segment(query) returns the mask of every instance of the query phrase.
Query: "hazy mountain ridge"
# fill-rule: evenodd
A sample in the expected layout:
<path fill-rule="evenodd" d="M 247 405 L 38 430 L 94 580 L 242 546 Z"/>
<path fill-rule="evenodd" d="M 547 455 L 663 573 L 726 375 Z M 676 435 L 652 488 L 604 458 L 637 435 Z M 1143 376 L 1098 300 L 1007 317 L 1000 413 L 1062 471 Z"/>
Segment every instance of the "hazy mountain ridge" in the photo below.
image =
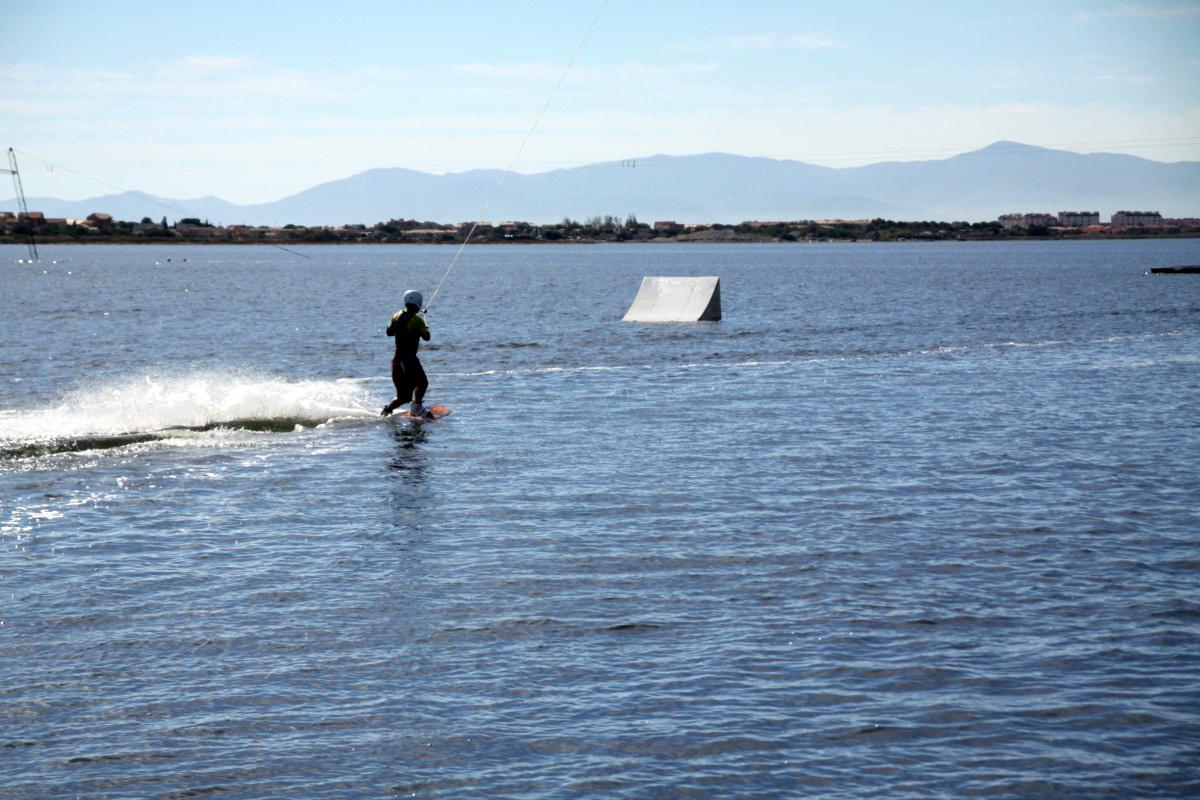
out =
<path fill-rule="evenodd" d="M 1106 153 L 1084 154 L 999 141 L 982 149 L 938 160 L 877 163 L 863 166 L 836 168 L 786 160 L 716 153 L 681 156 L 655 155 L 632 162 L 606 162 L 539 173 L 510 175 L 487 213 L 489 220 L 517 219 L 546 222 L 604 214 L 635 214 L 642 220 L 672 219 L 685 222 L 737 222 L 750 219 L 867 218 L 991 220 L 1008 211 L 1099 210 L 1103 219 L 1120 209 L 1161 211 L 1166 216 L 1200 216 L 1200 162 L 1158 162 L 1134 156 Z M 29 207 L 55 217 L 81 217 L 100 210 L 122 219 L 199 217 L 223 224 L 366 224 L 399 217 L 452 222 L 477 218 L 503 172 L 483 169 L 438 175 L 402 168 L 377 168 L 319 185 L 273 202 L 240 206 L 212 196 L 187 200 L 160 198 L 139 191 L 72 201 L 30 196 Z"/>

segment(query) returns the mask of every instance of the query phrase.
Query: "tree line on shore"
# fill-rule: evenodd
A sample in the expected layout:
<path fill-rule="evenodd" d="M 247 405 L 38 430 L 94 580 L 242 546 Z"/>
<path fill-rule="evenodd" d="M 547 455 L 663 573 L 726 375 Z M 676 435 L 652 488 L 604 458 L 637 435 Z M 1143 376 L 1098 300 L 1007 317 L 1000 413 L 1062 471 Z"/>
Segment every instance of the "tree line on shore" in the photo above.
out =
<path fill-rule="evenodd" d="M 662 221 L 649 224 L 630 216 L 597 215 L 580 221 L 567 217 L 557 223 L 539 224 L 520 221 L 447 224 L 411 219 L 395 219 L 373 225 L 314 226 L 286 225 L 280 227 L 240 225 L 219 226 L 197 218 L 182 218 L 172 225 L 164 216 L 159 222 L 146 217 L 139 222 L 106 220 L 101 224 L 67 224 L 49 219 L 39 226 L 23 219 L 0 230 L 0 241 L 18 242 L 30 237 L 49 242 L 161 242 L 170 241 L 226 243 L 461 243 L 469 236 L 472 243 L 645 241 L 750 242 L 961 240 L 1044 237 L 1048 236 L 1078 238 L 1108 234 L 1069 228 L 1049 229 L 1043 226 L 1006 229 L 997 221 L 975 222 L 958 221 L 834 220 L 750 221 L 733 224 L 716 223 L 699 225 Z M 1149 235 L 1195 234 L 1181 229 L 1157 228 Z"/>

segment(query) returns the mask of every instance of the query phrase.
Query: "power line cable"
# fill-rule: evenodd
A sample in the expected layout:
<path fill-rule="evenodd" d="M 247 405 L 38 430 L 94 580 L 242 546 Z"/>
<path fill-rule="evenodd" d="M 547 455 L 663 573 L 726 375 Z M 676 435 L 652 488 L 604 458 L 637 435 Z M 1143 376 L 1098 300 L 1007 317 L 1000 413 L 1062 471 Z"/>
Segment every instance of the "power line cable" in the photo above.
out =
<path fill-rule="evenodd" d="M 39 161 L 54 169 L 58 169 L 111 188 L 121 193 L 125 193 L 130 191 L 105 180 L 101 179 L 25 151 L 16 150 L 16 152 Z M 151 203 L 186 216 L 192 213 L 175 205 L 160 200 L 144 192 L 133 192 L 142 199 Z M 312 260 L 311 256 L 270 242 L 273 247 L 308 260 Z"/>
<path fill-rule="evenodd" d="M 16 150 L 18 153 L 41 162 L 52 168 L 63 171 L 105 186 L 121 193 L 129 192 L 130 190 L 105 180 L 82 172 L 34 154 L 20 150 Z M 143 192 L 134 192 L 143 199 L 158 206 L 187 215 L 189 212 L 177 206 L 160 200 Z"/>

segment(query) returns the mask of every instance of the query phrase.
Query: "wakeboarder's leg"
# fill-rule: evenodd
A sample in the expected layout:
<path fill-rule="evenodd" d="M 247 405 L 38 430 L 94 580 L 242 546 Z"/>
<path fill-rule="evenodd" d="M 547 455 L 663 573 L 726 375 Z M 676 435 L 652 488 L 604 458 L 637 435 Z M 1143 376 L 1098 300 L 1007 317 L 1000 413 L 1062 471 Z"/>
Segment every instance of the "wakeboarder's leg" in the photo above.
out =
<path fill-rule="evenodd" d="M 381 416 L 386 416 L 390 414 L 399 406 L 409 401 L 413 391 L 407 377 L 402 360 L 397 357 L 392 359 L 392 369 L 391 376 L 397 395 L 382 409 Z"/>
<path fill-rule="evenodd" d="M 414 416 L 423 416 L 426 412 L 422 402 L 428 387 L 428 379 L 419 360 L 414 357 L 410 364 L 406 365 L 406 370 L 412 382 L 410 413 Z"/>

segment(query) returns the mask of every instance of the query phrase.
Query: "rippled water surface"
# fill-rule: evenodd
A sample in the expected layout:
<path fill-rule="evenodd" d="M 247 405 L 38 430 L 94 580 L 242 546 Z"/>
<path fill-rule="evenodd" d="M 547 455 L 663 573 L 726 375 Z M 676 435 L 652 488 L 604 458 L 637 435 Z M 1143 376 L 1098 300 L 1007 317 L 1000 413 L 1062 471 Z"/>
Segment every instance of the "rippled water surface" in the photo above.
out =
<path fill-rule="evenodd" d="M 483 247 L 467 249 L 429 315 L 434 340 L 423 352 L 433 399 L 456 409 L 448 419 L 424 425 L 376 418 L 389 396 L 387 320 L 405 287 L 432 290 L 453 254 L 447 247 L 307 247 L 311 261 L 268 247 L 45 247 L 40 265 L 15 264 L 23 250 L 0 247 L 0 797 L 439 797 L 1181 797 L 1200 793 L 1200 277 L 1144 275 L 1150 266 L 1200 263 L 1200 241 L 893 245 Z M 726 317 L 721 323 L 637 325 L 619 322 L 643 275 L 720 275 Z"/>

